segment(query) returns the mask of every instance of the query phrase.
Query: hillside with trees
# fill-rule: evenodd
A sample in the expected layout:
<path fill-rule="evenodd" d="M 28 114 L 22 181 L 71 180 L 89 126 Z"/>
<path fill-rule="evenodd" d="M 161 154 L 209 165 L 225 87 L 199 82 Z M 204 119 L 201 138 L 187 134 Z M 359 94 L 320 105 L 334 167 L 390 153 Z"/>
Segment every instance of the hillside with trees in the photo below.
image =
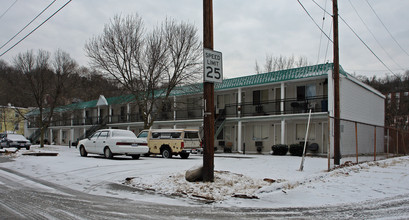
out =
<path fill-rule="evenodd" d="M 64 83 L 66 88 L 63 94 L 59 98 L 59 103 L 64 105 L 79 101 L 87 101 L 97 99 L 102 94 L 107 97 L 116 96 L 122 94 L 120 88 L 113 81 L 108 79 L 100 74 L 95 70 L 90 69 L 86 67 L 78 67 L 65 79 Z M 25 92 L 25 88 L 29 88 L 30 86 L 28 81 L 24 79 L 23 73 L 19 72 L 14 65 L 8 63 L 0 59 L 0 105 L 6 106 L 9 103 L 18 107 L 36 107 L 35 101 L 29 98 L 27 93 Z"/>

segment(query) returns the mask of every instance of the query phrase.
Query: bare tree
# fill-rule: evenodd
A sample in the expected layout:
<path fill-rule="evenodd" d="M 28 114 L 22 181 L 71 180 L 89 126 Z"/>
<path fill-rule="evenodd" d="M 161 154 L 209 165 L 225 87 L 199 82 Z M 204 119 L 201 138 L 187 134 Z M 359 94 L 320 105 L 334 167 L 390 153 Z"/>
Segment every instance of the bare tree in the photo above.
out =
<path fill-rule="evenodd" d="M 255 70 L 256 74 L 260 74 L 261 72 L 260 66 L 259 65 L 256 59 L 255 64 Z"/>
<path fill-rule="evenodd" d="M 26 82 L 29 86 L 25 89 L 24 93 L 28 99 L 33 99 L 36 105 L 35 121 L 29 121 L 38 127 L 40 132 L 40 144 L 42 148 L 44 145 L 44 135 L 51 122 L 54 115 L 54 108 L 63 104 L 60 99 L 63 94 L 67 77 L 75 71 L 76 67 L 76 63 L 72 60 L 68 54 L 60 50 L 57 50 L 54 55 L 54 59 L 52 62 L 50 53 L 40 49 L 36 54 L 32 50 L 17 55 L 14 59 L 14 64 L 16 69 L 25 76 Z M 26 119 L 31 120 L 31 117 Z"/>
<path fill-rule="evenodd" d="M 140 108 L 145 128 L 150 128 L 156 117 L 154 112 L 161 112 L 163 101 L 167 100 L 173 89 L 177 86 L 194 79 L 198 74 L 200 69 L 201 53 L 201 44 L 198 39 L 196 28 L 190 24 L 184 23 L 178 23 L 173 20 L 168 19 L 160 26 L 147 33 L 144 28 L 142 18 L 137 14 L 124 17 L 116 15 L 105 28 L 100 36 L 92 38 L 85 46 L 85 51 L 95 67 L 107 75 L 113 78 L 129 92 L 135 96 L 135 100 Z"/>
<path fill-rule="evenodd" d="M 301 67 L 309 65 L 309 64 L 306 57 L 304 57 L 300 56 L 297 60 L 293 55 L 289 57 L 284 57 L 286 56 L 281 55 L 277 57 L 273 57 L 273 55 L 266 55 L 265 63 L 263 71 L 266 72 L 270 72 L 288 69 L 297 67 Z M 256 61 L 256 71 L 258 68 L 258 74 L 260 71 L 260 67 L 259 69 L 258 64 Z"/>

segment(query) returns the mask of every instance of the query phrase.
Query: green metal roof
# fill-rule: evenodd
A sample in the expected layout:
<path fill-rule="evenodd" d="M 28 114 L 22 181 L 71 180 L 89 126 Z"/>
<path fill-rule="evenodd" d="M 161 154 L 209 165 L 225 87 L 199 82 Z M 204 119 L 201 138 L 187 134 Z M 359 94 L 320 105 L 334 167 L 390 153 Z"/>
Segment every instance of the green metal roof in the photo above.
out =
<path fill-rule="evenodd" d="M 277 71 L 259 74 L 240 77 L 228 79 L 224 79 L 222 83 L 215 83 L 215 91 L 219 90 L 232 89 L 242 87 L 254 86 L 259 85 L 268 84 L 286 81 L 316 77 L 327 75 L 332 72 L 333 68 L 333 63 L 328 63 L 326 64 L 322 64 L 310 66 Z M 175 88 L 170 95 L 172 96 L 188 95 L 200 93 L 203 91 L 203 83 L 200 83 L 192 85 Z M 347 74 L 340 65 L 340 74 L 347 76 Z"/>
<path fill-rule="evenodd" d="M 223 90 L 244 87 L 267 84 L 300 79 L 323 76 L 333 72 L 333 63 L 325 63 L 327 64 L 322 64 L 304 67 L 295 68 L 260 74 L 246 76 L 229 79 L 224 79 L 222 83 L 215 83 L 215 90 Z M 203 89 L 203 83 L 196 84 L 178 87 L 177 87 L 171 92 L 170 96 L 181 96 L 202 93 Z M 96 107 L 97 101 L 99 100 L 93 100 L 91 101 L 74 103 L 72 104 L 55 108 L 55 112 L 63 112 Z M 108 105 L 122 104 L 131 102 L 135 99 L 134 95 L 122 95 L 122 96 L 107 98 Z M 34 115 L 40 112 L 37 110 L 33 110 L 26 115 Z M 347 74 L 340 65 L 340 74 L 347 76 Z M 158 91 L 158 95 L 162 94 Z"/>
<path fill-rule="evenodd" d="M 252 86 L 272 83 L 285 81 L 315 77 L 326 75 L 334 68 L 332 62 L 327 64 L 323 64 L 311 66 L 289 69 L 266 73 L 235 78 L 223 80 L 223 83 L 215 84 L 215 90 L 229 89 L 234 88 Z"/>

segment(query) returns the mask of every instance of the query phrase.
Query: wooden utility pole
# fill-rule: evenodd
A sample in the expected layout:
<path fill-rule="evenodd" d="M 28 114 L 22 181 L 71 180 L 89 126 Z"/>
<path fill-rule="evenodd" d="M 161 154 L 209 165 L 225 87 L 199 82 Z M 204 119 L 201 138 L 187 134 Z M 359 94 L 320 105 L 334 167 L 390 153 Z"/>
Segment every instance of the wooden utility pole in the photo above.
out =
<path fill-rule="evenodd" d="M 204 118 L 204 144 L 203 167 L 203 181 L 208 182 L 214 182 L 214 83 L 210 82 L 204 82 L 204 95 L 203 93 L 205 103 Z M 212 0 L 203 0 L 203 36 L 204 48 L 213 50 L 213 19 L 212 4 Z"/>
<path fill-rule="evenodd" d="M 341 156 L 340 151 L 340 90 L 339 83 L 340 79 L 339 74 L 339 52 L 338 29 L 338 11 L 337 0 L 333 0 L 333 16 L 334 32 L 333 30 L 334 38 L 334 47 L 333 51 L 334 55 L 334 62 L 333 60 L 334 68 L 333 74 L 334 84 L 334 165 L 340 165 L 340 160 Z"/>

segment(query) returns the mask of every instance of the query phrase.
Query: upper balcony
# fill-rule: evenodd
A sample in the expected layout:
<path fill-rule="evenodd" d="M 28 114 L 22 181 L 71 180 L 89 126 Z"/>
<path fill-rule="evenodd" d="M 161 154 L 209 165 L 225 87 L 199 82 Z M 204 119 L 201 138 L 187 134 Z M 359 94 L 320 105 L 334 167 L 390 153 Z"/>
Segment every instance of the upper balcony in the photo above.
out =
<path fill-rule="evenodd" d="M 295 98 L 291 99 L 277 100 L 273 101 L 261 102 L 259 104 L 249 103 L 242 103 L 241 105 L 235 104 L 230 104 L 225 107 L 227 117 L 239 117 L 239 107 L 241 111 L 241 117 L 252 116 L 273 115 L 290 114 L 294 114 L 307 113 L 310 109 L 314 112 L 328 112 L 328 100 L 327 96 L 318 96 L 316 97 L 310 97 L 307 99 L 302 100 L 298 100 Z M 284 105 L 284 111 L 281 111 L 281 103 L 285 104 Z"/>
<path fill-rule="evenodd" d="M 314 112 L 328 112 L 328 96 L 317 96 L 301 100 L 294 98 L 261 102 L 257 104 L 250 102 L 241 103 L 240 105 L 236 103 L 226 105 L 223 111 L 225 111 L 227 117 L 242 117 L 263 116 L 289 114 L 300 114 L 307 113 L 310 108 Z M 88 126 L 102 123 L 103 122 L 109 124 L 119 124 L 139 122 L 144 122 L 141 113 L 132 113 L 128 114 L 112 115 L 110 116 L 106 115 L 98 117 L 86 117 L 86 118 L 74 116 L 72 118 L 56 117 L 50 126 Z M 203 118 L 203 108 L 199 105 L 195 107 L 190 106 L 185 108 L 179 107 L 174 111 L 166 111 L 155 113 L 155 121 L 162 121 L 185 120 L 198 120 Z M 281 103 L 284 103 L 284 111 L 281 111 Z M 29 124 L 30 129 L 36 127 L 34 124 Z M 241 110 L 239 116 L 239 109 Z"/>

